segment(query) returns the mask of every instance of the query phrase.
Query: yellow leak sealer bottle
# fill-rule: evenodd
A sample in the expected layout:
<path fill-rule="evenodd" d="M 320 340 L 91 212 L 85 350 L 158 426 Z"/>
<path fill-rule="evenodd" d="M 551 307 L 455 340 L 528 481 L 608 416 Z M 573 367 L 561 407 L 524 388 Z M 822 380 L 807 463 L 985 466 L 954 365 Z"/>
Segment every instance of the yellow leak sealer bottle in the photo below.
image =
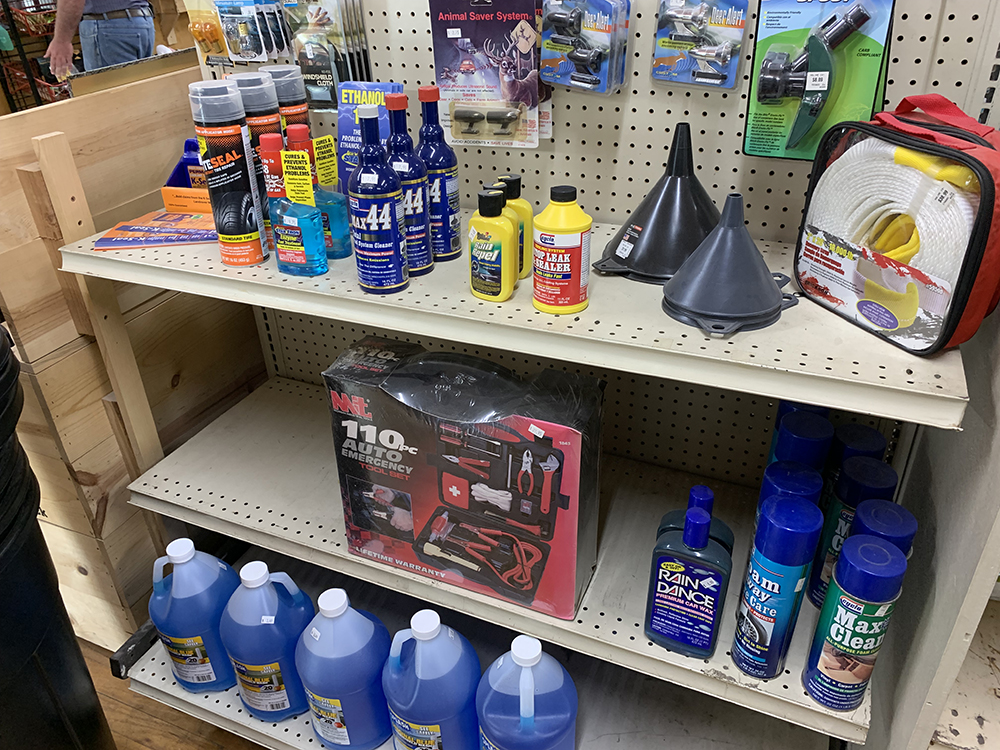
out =
<path fill-rule="evenodd" d="M 549 205 L 534 218 L 533 265 L 533 303 L 536 309 L 553 314 L 572 314 L 583 310 L 589 305 L 588 292 L 592 219 L 576 202 L 577 191 L 574 186 L 551 187 Z"/>
<path fill-rule="evenodd" d="M 532 263 L 531 250 L 533 239 L 533 208 L 527 200 L 521 197 L 522 187 L 522 181 L 519 175 L 508 174 L 500 176 L 499 181 L 507 185 L 507 206 L 513 209 L 518 216 L 519 221 L 520 244 L 519 249 L 520 253 L 518 261 L 519 272 L 518 277 L 523 280 L 532 274 Z"/>
<path fill-rule="evenodd" d="M 509 200 L 507 196 L 507 184 L 499 181 L 491 184 L 484 184 L 482 189 L 488 191 L 495 190 L 501 192 L 504 198 L 503 203 L 502 215 L 507 218 L 510 222 L 514 238 L 514 252 L 506 258 L 510 266 L 516 289 L 519 276 L 519 258 L 523 250 L 521 246 L 522 236 L 520 230 L 520 219 L 518 215 L 509 204 Z"/>
<path fill-rule="evenodd" d="M 508 299 L 513 292 L 516 275 L 513 271 L 515 266 L 509 261 L 516 251 L 516 236 L 509 219 L 503 215 L 504 194 L 496 190 L 483 190 L 478 195 L 479 208 L 470 219 L 468 233 L 470 253 L 470 287 L 473 295 L 483 300 L 500 302 Z"/>

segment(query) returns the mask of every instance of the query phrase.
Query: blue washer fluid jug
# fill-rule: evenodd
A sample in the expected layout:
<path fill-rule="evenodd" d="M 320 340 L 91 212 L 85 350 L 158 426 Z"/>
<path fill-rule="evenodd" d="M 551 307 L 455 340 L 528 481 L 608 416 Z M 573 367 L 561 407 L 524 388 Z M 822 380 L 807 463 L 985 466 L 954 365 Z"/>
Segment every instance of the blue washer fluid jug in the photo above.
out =
<path fill-rule="evenodd" d="M 502 656 L 491 665 L 480 681 L 476 701 L 483 750 L 574 750 L 578 699 L 576 688 L 570 676 L 563 666 L 550 655 L 543 653 L 540 641 L 521 634 L 513 640 L 510 652 Z"/>
<path fill-rule="evenodd" d="M 270 573 L 265 562 L 255 561 L 245 564 L 240 572 L 241 585 L 232 596 L 222 616 L 220 630 L 223 643 L 235 669 L 240 696 L 245 707 L 252 716 L 267 721 L 276 722 L 302 713 L 308 709 L 303 686 L 295 666 L 295 651 L 298 638 L 315 613 L 312 602 L 305 593 L 301 592 L 288 575 L 282 572 Z"/>
<path fill-rule="evenodd" d="M 370 750 L 386 742 L 392 733 L 386 701 L 382 685 L 382 670 L 389 653 L 390 637 L 387 629 L 376 616 L 351 608 L 346 591 L 337 588 L 325 591 L 318 599 L 319 612 L 299 638 L 295 660 L 299 675 L 302 680 L 311 712 L 313 729 L 323 747 L 343 746 L 359 750 Z"/>
<path fill-rule="evenodd" d="M 400 631 L 394 637 L 382 675 L 383 686 L 390 712 L 396 750 L 425 750 L 430 747 L 446 750 L 476 750 L 480 747 L 476 705 L 476 691 L 481 672 L 478 656 L 467 640 L 455 630 L 441 624 L 439 615 L 431 610 L 420 610 L 411 619 L 411 628 Z"/>
<path fill-rule="evenodd" d="M 239 577 L 229 565 L 206 553 L 196 551 L 191 539 L 183 538 L 172 541 L 166 548 L 167 556 L 156 559 L 153 571 L 153 592 L 149 602 L 149 615 L 170 657 L 170 664 L 178 684 L 193 692 L 225 690 L 235 685 L 236 679 L 220 637 L 220 619 L 230 597 L 239 585 Z M 164 567 L 169 562 L 173 567 L 172 573 L 163 576 Z"/>

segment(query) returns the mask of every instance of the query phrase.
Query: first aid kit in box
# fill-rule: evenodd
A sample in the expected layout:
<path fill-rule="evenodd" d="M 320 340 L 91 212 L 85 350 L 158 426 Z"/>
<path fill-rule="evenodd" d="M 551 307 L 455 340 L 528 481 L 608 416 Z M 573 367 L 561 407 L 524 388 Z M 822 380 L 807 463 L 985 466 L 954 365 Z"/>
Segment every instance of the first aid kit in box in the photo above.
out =
<path fill-rule="evenodd" d="M 341 354 L 324 375 L 332 411 L 334 441 L 350 552 L 360 556 L 565 619 L 572 619 L 595 565 L 599 498 L 600 424 L 604 383 L 592 377 L 546 369 L 526 380 L 489 361 L 462 354 L 427 352 L 420 345 L 369 336 Z"/>

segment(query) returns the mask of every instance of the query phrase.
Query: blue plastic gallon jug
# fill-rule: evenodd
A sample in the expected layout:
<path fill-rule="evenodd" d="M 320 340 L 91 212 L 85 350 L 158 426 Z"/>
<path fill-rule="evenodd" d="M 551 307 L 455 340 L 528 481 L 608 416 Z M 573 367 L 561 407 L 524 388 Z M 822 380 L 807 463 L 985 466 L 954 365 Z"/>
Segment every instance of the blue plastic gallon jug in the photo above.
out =
<path fill-rule="evenodd" d="M 387 742 L 392 732 L 382 682 L 382 670 L 389 653 L 390 637 L 387 629 L 374 615 L 351 608 L 346 591 L 338 588 L 325 591 L 318 599 L 319 612 L 299 638 L 295 659 L 297 669 L 306 691 L 314 732 L 324 747 L 343 746 L 360 750 L 369 750 Z"/>
<path fill-rule="evenodd" d="M 182 538 L 173 541 L 166 548 L 167 555 L 155 560 L 153 574 L 153 593 L 149 602 L 149 615 L 170 657 L 170 664 L 177 682 L 185 689 L 196 692 L 225 690 L 234 685 L 236 680 L 219 634 L 220 620 L 229 598 L 239 585 L 239 577 L 229 565 L 206 553 L 196 551 L 191 539 Z M 169 562 L 173 567 L 172 572 L 164 577 L 164 567 Z"/>
<path fill-rule="evenodd" d="M 476 706 L 476 692 L 481 672 L 478 656 L 467 640 L 453 629 L 441 624 L 438 614 L 431 610 L 421 610 L 411 618 L 411 628 L 400 631 L 394 637 L 382 675 L 383 687 L 390 711 L 396 750 L 425 750 L 430 747 L 446 750 L 476 750 L 480 747 Z"/>
<path fill-rule="evenodd" d="M 483 750 L 574 750 L 578 699 L 575 685 L 564 667 L 550 655 L 543 653 L 540 641 L 521 634 L 512 641 L 511 651 L 496 660 L 482 677 L 477 693 L 476 704 Z"/>
<path fill-rule="evenodd" d="M 239 692 L 244 705 L 251 715 L 266 721 L 275 722 L 304 712 L 308 708 L 302 684 L 295 666 L 295 651 L 298 638 L 313 616 L 314 608 L 308 596 L 302 593 L 286 573 L 270 573 L 265 562 L 256 561 L 245 564 L 240 572 L 241 585 L 232 596 L 222 616 L 220 631 L 223 643 L 235 669 Z"/>

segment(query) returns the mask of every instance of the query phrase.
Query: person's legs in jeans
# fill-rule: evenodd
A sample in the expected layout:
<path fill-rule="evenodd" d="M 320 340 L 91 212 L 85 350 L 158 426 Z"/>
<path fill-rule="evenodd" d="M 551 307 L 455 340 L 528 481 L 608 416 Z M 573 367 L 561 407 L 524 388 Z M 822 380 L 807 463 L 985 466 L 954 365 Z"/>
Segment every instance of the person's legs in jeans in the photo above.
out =
<path fill-rule="evenodd" d="M 79 30 L 85 68 L 89 70 L 132 61 L 153 55 L 155 44 L 155 34 L 152 16 L 142 16 L 93 21 L 89 20 L 81 21 Z"/>

